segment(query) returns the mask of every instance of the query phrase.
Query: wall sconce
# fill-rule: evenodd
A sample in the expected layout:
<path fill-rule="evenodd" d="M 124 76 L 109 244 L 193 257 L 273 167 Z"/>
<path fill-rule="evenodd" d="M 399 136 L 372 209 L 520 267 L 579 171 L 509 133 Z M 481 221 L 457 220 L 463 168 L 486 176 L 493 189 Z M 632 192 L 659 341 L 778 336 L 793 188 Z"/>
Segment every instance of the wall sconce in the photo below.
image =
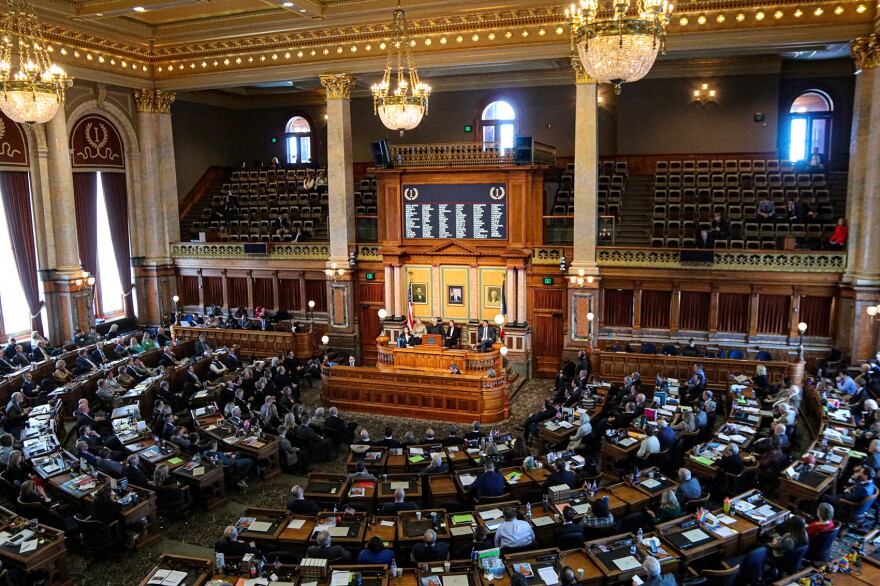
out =
<path fill-rule="evenodd" d="M 566 272 L 567 270 L 566 258 L 563 255 L 560 259 L 560 264 L 559 266 L 560 272 Z"/>
<path fill-rule="evenodd" d="M 704 109 L 709 102 L 714 102 L 717 95 L 716 90 L 710 88 L 709 84 L 703 83 L 698 90 L 694 90 L 693 95 L 693 101 L 698 102 Z"/>
<path fill-rule="evenodd" d="M 588 276 L 585 276 L 585 269 L 579 269 L 577 276 L 570 276 L 570 283 L 573 285 L 577 284 L 579 287 L 583 288 L 587 284 L 592 285 L 594 281 L 594 277 L 592 275 Z"/>
<path fill-rule="evenodd" d="M 74 282 L 74 284 L 78 287 L 82 287 L 83 283 L 83 280 L 81 279 L 76 279 Z"/>
<path fill-rule="evenodd" d="M 96 281 L 94 277 L 90 276 L 86 281 L 90 287 L 94 285 Z"/>
<path fill-rule="evenodd" d="M 507 346 L 502 346 L 499 350 L 499 351 L 502 356 L 506 356 L 508 354 L 509 350 Z"/>
<path fill-rule="evenodd" d="M 308 310 L 307 308 L 307 313 L 309 317 L 310 321 L 310 332 L 314 326 L 314 316 L 315 300 L 309 300 L 307 304 Z"/>
<path fill-rule="evenodd" d="M 880 304 L 874 306 L 870 306 L 866 308 L 866 312 L 870 319 L 872 323 L 873 323 L 880 312 Z"/>
<path fill-rule="evenodd" d="M 172 297 L 174 313 L 174 323 L 179 326 L 179 318 L 178 305 L 180 298 L 177 294 Z"/>
<path fill-rule="evenodd" d="M 324 361 L 326 361 L 328 357 L 329 336 L 325 334 L 325 335 L 322 336 L 321 340 L 324 350 Z"/>
<path fill-rule="evenodd" d="M 348 265 L 350 269 L 352 269 L 356 268 L 356 255 L 355 251 L 350 251 L 348 259 Z"/>
<path fill-rule="evenodd" d="M 595 315 L 593 312 L 588 312 L 587 317 L 589 325 L 589 347 L 592 352 L 593 349 L 594 325 Z"/>
<path fill-rule="evenodd" d="M 337 267 L 337 263 L 332 263 L 330 268 L 324 270 L 325 274 L 329 280 L 334 281 L 341 277 L 345 274 L 345 269 L 339 268 Z"/>
<path fill-rule="evenodd" d="M 804 356 L 804 347 L 803 342 L 804 336 L 808 326 L 805 322 L 800 322 L 797 326 L 799 333 L 799 360 L 803 362 Z"/>
<path fill-rule="evenodd" d="M 381 325 L 380 336 L 385 336 L 384 320 L 388 317 L 388 313 L 386 309 L 380 308 L 377 313 Z"/>
<path fill-rule="evenodd" d="M 504 314 L 498 313 L 494 318 L 495 323 L 501 327 L 504 323 L 506 318 Z"/>

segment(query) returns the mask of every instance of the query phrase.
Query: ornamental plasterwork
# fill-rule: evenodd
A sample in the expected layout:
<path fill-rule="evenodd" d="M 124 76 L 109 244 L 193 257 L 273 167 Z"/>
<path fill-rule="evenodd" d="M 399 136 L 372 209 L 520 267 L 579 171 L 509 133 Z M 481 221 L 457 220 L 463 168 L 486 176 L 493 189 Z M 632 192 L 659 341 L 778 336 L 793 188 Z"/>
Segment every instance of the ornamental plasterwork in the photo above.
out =
<path fill-rule="evenodd" d="M 851 44 L 851 55 L 856 62 L 856 67 L 857 71 L 876 68 L 880 65 L 880 35 L 873 34 L 868 36 L 855 39 Z"/>
<path fill-rule="evenodd" d="M 171 104 L 175 101 L 175 93 L 166 91 L 153 89 L 138 89 L 134 91 L 135 104 L 137 112 L 162 113 L 170 113 Z"/>
<path fill-rule="evenodd" d="M 326 95 L 327 99 L 350 99 L 351 95 L 351 89 L 355 86 L 356 78 L 346 74 L 329 74 L 320 76 L 320 81 L 322 85 L 326 90 Z"/>
<path fill-rule="evenodd" d="M 601 267 L 650 268 L 663 269 L 671 268 L 680 269 L 739 271 L 812 272 L 842 272 L 846 265 L 846 255 L 842 253 L 800 253 L 757 251 L 734 251 L 714 250 L 714 263 L 681 263 L 679 250 L 675 249 L 620 249 L 599 247 L 597 251 L 597 264 Z"/>
<path fill-rule="evenodd" d="M 272 260 L 327 260 L 329 256 L 329 244 L 274 243 L 269 246 L 269 254 L 261 255 L 245 253 L 245 246 L 241 243 L 172 243 L 171 248 L 171 254 L 173 258 L 209 259 L 247 259 L 260 258 Z"/>

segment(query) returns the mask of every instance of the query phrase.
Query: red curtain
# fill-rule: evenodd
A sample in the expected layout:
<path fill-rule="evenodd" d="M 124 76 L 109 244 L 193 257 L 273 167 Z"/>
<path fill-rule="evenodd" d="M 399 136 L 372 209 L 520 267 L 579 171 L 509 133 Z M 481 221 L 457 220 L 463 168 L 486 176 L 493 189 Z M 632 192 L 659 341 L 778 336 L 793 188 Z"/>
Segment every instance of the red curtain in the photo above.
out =
<path fill-rule="evenodd" d="M 222 307 L 224 305 L 223 296 L 223 290 L 222 277 L 217 276 L 207 277 L 207 276 L 202 279 L 204 303 L 206 308 L 215 305 Z"/>
<path fill-rule="evenodd" d="M 300 280 L 283 279 L 279 281 L 279 301 L 278 305 L 279 309 L 285 309 L 291 312 L 303 309 L 304 304 L 300 299 Z"/>
<path fill-rule="evenodd" d="M 718 304 L 718 323 L 717 330 L 723 332 L 748 332 L 749 320 L 749 294 L 720 293 Z"/>
<path fill-rule="evenodd" d="M 671 302 L 671 292 L 667 291 L 662 291 L 642 290 L 640 325 L 643 328 L 660 328 L 669 329 Z"/>
<path fill-rule="evenodd" d="M 604 312 L 603 322 L 605 326 L 632 326 L 633 320 L 633 290 L 604 289 Z"/>
<path fill-rule="evenodd" d="M 0 176 L 0 186 L 17 272 L 30 312 L 32 329 L 41 332 L 43 331 L 40 312 L 43 304 L 40 300 L 32 214 L 30 196 L 29 173 L 21 172 L 1 171 Z"/>
<path fill-rule="evenodd" d="M 73 174 L 74 197 L 79 257 L 83 269 L 97 278 L 98 271 L 97 252 L 97 172 L 79 172 Z"/>
<path fill-rule="evenodd" d="M 273 280 L 268 278 L 255 278 L 253 281 L 253 292 L 254 306 L 257 307 L 259 306 L 270 309 L 274 309 L 275 307 Z"/>
<path fill-rule="evenodd" d="M 306 296 L 307 296 L 306 303 L 310 300 L 314 300 L 315 302 L 314 312 L 327 312 L 327 286 L 325 281 L 310 280 L 306 280 L 305 284 Z"/>
<path fill-rule="evenodd" d="M 816 336 L 830 336 L 831 311 L 833 298 L 829 297 L 817 297 L 803 296 L 800 302 L 800 320 L 808 325 L 807 335 Z"/>
<path fill-rule="evenodd" d="M 111 235 L 113 242 L 117 268 L 124 295 L 125 314 L 128 318 L 134 315 L 132 274 L 131 267 L 131 254 L 129 234 L 126 175 L 122 173 L 105 173 L 101 173 L 101 179 Z"/>
<path fill-rule="evenodd" d="M 705 331 L 709 329 L 709 315 L 710 311 L 711 297 L 709 293 L 699 292 L 681 291 L 680 307 L 679 328 L 685 330 L 694 330 Z"/>
<path fill-rule="evenodd" d="M 758 333 L 783 334 L 788 334 L 790 325 L 790 296 L 782 295 L 769 295 L 761 294 L 759 298 L 758 321 Z"/>
<path fill-rule="evenodd" d="M 198 277 L 194 276 L 178 276 L 177 283 L 177 289 L 180 299 L 179 306 L 194 305 L 199 305 Z"/>
<path fill-rule="evenodd" d="M 239 307 L 244 307 L 252 311 L 253 308 L 248 307 L 248 301 L 247 278 L 227 277 L 227 291 L 229 308 L 233 311 Z"/>

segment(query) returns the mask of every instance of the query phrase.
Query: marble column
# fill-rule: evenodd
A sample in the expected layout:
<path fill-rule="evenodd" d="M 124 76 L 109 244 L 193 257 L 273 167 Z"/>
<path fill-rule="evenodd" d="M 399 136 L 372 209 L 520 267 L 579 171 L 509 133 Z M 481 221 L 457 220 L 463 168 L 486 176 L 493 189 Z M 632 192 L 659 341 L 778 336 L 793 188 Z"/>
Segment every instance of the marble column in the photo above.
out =
<path fill-rule="evenodd" d="M 404 288 L 401 279 L 401 265 L 394 265 L 393 270 L 393 278 L 394 317 L 398 318 L 406 316 L 406 310 L 403 295 Z"/>
<path fill-rule="evenodd" d="M 506 323 L 516 323 L 516 301 L 517 297 L 516 276 L 517 269 L 514 267 L 508 267 L 505 285 L 506 305 L 507 313 L 505 317 Z"/>
<path fill-rule="evenodd" d="M 159 168 L 161 172 L 159 177 L 161 196 L 165 218 L 166 233 L 169 243 L 180 241 L 179 207 L 178 190 L 176 179 L 176 167 L 171 117 L 169 108 L 165 111 L 158 113 L 157 138 L 157 150 Z M 169 97 L 173 101 L 174 95 Z"/>
<path fill-rule="evenodd" d="M 527 321 L 526 304 L 526 269 L 523 267 L 517 269 L 517 314 L 516 321 L 518 325 L 525 325 Z"/>
<path fill-rule="evenodd" d="M 577 58 L 572 58 L 572 64 L 576 77 L 576 105 L 574 169 L 574 248 L 571 266 L 574 272 L 584 269 L 587 274 L 597 274 L 596 255 L 598 170 L 598 87 L 596 81 L 589 77 Z"/>
<path fill-rule="evenodd" d="M 326 88 L 327 108 L 327 132 L 328 187 L 329 207 L 328 231 L 330 242 L 330 254 L 329 263 L 335 262 L 341 266 L 348 261 L 349 245 L 355 241 L 353 167 L 353 159 L 351 141 L 350 93 L 355 84 L 355 77 L 344 74 L 320 75 L 321 84 Z"/>
<path fill-rule="evenodd" d="M 851 43 L 851 53 L 856 65 L 856 79 L 850 149 L 850 157 L 847 192 L 847 209 L 849 229 L 847 248 L 847 266 L 843 280 L 852 289 L 853 295 L 845 301 L 853 306 L 847 311 L 841 311 L 841 316 L 850 316 L 852 321 L 841 324 L 841 347 L 848 349 L 855 365 L 874 355 L 878 344 L 878 326 L 866 315 L 866 308 L 880 302 L 880 255 L 876 254 L 877 243 L 880 237 L 880 168 L 875 160 L 880 149 L 880 33 L 857 39 Z"/>
<path fill-rule="evenodd" d="M 384 265 L 384 289 L 385 293 L 384 298 L 384 307 L 389 317 L 393 317 L 394 313 L 393 282 L 393 270 L 391 265 Z"/>

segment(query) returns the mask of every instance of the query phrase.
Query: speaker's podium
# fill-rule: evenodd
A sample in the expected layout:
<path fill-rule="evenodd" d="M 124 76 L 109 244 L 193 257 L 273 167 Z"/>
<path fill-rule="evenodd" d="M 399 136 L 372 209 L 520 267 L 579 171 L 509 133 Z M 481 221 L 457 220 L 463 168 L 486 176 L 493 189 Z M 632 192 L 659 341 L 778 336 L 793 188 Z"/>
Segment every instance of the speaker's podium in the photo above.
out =
<path fill-rule="evenodd" d="M 509 416 L 508 380 L 502 369 L 503 357 L 497 348 L 483 353 L 470 348 L 446 349 L 443 335 L 422 335 L 422 345 L 399 349 L 384 336 L 377 339 L 378 355 L 376 367 L 324 366 L 322 370 L 322 400 L 326 406 L 334 405 L 348 410 L 467 423 L 477 420 L 486 423 L 500 422 Z M 450 369 L 454 363 L 462 374 L 451 374 Z"/>

